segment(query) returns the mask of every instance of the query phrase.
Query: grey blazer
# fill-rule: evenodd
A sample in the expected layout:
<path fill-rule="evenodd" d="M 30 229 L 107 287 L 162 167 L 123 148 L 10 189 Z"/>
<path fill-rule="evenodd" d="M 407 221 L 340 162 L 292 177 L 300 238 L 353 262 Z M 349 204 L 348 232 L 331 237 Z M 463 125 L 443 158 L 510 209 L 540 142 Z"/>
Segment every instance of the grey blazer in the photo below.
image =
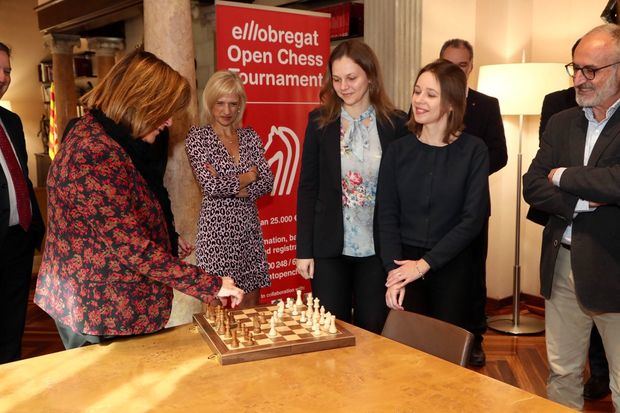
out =
<path fill-rule="evenodd" d="M 597 140 L 587 165 L 583 165 L 587 121 L 581 108 L 576 107 L 556 114 L 550 119 L 542 138 L 540 147 L 529 169 L 523 178 L 525 199 L 531 206 L 551 214 L 543 233 L 542 250 L 540 268 L 541 292 L 547 299 L 551 296 L 554 268 L 563 233 L 568 224 L 572 224 L 571 259 L 577 297 L 586 309 L 599 312 L 620 312 L 620 111 L 616 111 Z M 575 205 L 579 199 L 606 203 L 592 212 L 579 213 L 573 218 Z M 559 167 L 567 167 L 562 176 L 559 189 L 548 182 L 547 177 L 550 170 Z"/>

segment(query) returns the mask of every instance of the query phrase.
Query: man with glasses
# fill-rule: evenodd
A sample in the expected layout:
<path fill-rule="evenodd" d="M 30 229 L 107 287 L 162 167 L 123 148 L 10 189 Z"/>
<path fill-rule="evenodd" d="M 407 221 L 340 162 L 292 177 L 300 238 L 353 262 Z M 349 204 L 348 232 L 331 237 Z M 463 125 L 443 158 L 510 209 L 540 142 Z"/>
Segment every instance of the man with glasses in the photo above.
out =
<path fill-rule="evenodd" d="M 583 393 L 585 399 L 592 400 L 600 399 L 610 393 L 609 384 L 609 372 L 608 365 L 601 338 L 595 325 L 593 325 L 590 339 L 590 343 L 588 351 L 588 361 L 590 368 L 590 376 L 588 380 L 585 384 Z M 556 91 L 546 95 L 543 101 L 541 112 L 539 131 L 539 142 L 542 142 L 542 137 L 549 119 L 554 115 L 564 110 L 578 106 L 576 100 L 576 94 L 574 86 L 570 88 Z M 548 220 L 548 214 L 531 207 L 527 214 L 527 219 L 540 225 L 545 226 Z M 573 57 L 576 48 L 579 43 L 578 39 L 571 49 L 571 57 Z"/>
<path fill-rule="evenodd" d="M 583 375 L 591 327 L 595 323 L 601 335 L 609 364 L 612 399 L 616 411 L 620 411 L 620 143 L 620 70 L 620 26 L 609 24 L 595 28 L 584 36 L 575 50 L 573 62 L 566 66 L 569 74 L 573 77 L 578 107 L 560 112 L 550 119 L 544 132 L 540 148 L 524 178 L 524 197 L 529 204 L 550 214 L 543 235 L 541 262 L 541 292 L 546 300 L 546 342 L 550 373 L 547 386 L 548 398 L 576 409 L 583 409 Z"/>

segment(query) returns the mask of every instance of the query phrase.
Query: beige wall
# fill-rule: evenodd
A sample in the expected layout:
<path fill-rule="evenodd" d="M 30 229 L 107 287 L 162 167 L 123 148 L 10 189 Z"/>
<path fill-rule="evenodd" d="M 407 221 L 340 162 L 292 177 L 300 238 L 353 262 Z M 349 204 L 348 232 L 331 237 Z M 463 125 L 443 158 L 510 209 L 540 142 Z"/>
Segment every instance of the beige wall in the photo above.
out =
<path fill-rule="evenodd" d="M 36 186 L 36 163 L 34 153 L 39 153 L 43 151 L 43 144 L 37 136 L 39 129 L 39 121 L 44 112 L 44 108 L 38 76 L 37 66 L 48 54 L 43 45 L 42 36 L 39 31 L 36 15 L 33 10 L 37 4 L 37 0 L 0 0 L 0 40 L 12 48 L 12 76 L 11 84 L 3 99 L 11 102 L 13 111 L 20 115 L 23 123 L 29 157 L 28 165 L 31 179 Z"/>
<path fill-rule="evenodd" d="M 436 58 L 440 46 L 447 38 L 460 37 L 469 40 L 475 47 L 474 71 L 470 79 L 470 85 L 475 88 L 477 81 L 477 70 L 480 65 L 519 62 L 524 50 L 526 62 L 570 62 L 570 49 L 576 39 L 593 27 L 602 23 L 599 17 L 607 1 L 603 0 L 574 1 L 558 0 L 449 0 L 443 1 L 425 0 L 423 6 L 422 41 L 421 55 L 423 64 Z M 509 162 L 505 168 L 491 177 L 492 213 L 489 236 L 490 244 L 487 263 L 488 281 L 488 295 L 493 298 L 503 298 L 512 295 L 512 279 L 514 259 L 515 200 L 516 188 L 516 160 L 518 133 L 518 120 L 516 116 L 506 116 L 504 120 L 508 144 Z M 522 291 L 531 294 L 539 294 L 538 268 L 542 227 L 525 220 L 527 206 L 522 200 L 521 255 Z M 526 172 L 538 146 L 538 133 L 539 117 L 529 116 L 526 120 L 523 138 L 523 168 Z"/>

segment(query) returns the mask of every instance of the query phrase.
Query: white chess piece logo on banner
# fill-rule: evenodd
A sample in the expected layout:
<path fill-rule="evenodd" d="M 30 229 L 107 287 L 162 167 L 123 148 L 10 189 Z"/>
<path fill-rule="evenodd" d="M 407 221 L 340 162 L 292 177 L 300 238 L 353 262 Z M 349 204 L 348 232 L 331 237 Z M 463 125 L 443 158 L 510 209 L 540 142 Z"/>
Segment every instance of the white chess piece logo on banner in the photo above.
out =
<path fill-rule="evenodd" d="M 299 139 L 293 130 L 283 126 L 277 127 L 272 125 L 265 148 L 266 154 L 274 144 L 274 151 L 268 159 L 268 163 L 271 168 L 275 162 L 276 166 L 274 177 L 274 183 L 271 195 L 290 195 L 292 188 L 299 161 L 300 153 L 300 144 Z M 276 144 L 276 139 L 279 139 L 280 144 Z"/>

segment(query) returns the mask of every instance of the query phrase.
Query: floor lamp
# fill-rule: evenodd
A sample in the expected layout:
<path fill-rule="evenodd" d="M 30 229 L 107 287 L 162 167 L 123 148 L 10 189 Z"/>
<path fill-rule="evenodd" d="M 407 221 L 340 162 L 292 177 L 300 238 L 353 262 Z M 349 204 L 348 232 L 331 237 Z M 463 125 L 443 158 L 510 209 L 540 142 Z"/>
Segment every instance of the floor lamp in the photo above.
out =
<path fill-rule="evenodd" d="M 516 204 L 515 245 L 513 275 L 513 300 L 512 317 L 502 315 L 489 318 L 488 323 L 489 328 L 497 331 L 515 335 L 538 333 L 544 331 L 544 320 L 520 315 L 520 296 L 521 270 L 520 266 L 521 218 L 522 143 L 524 116 L 529 115 L 540 115 L 543 99 L 545 95 L 551 92 L 567 88 L 570 84 L 563 65 L 558 63 L 518 63 L 512 64 L 489 65 L 480 67 L 478 86 L 478 91 L 498 98 L 502 115 L 519 115 L 519 128 L 517 164 Z"/>

